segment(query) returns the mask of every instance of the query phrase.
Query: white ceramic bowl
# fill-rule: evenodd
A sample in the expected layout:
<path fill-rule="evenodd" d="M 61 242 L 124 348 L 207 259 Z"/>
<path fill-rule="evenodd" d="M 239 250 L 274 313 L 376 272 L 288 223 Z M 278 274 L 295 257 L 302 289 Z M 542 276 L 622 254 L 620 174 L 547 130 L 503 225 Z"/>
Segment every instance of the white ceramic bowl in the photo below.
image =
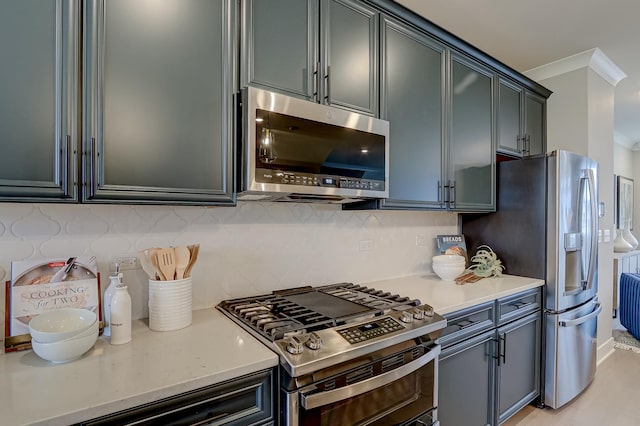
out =
<path fill-rule="evenodd" d="M 43 343 L 36 340 L 32 339 L 31 343 L 34 351 L 40 358 L 56 363 L 68 362 L 79 358 L 93 347 L 98 337 L 98 330 L 96 329 L 94 333 L 82 337 L 78 337 L 63 341 L 48 343 Z"/>
<path fill-rule="evenodd" d="M 432 257 L 432 260 L 434 264 L 460 264 L 464 264 L 466 259 L 462 256 L 456 255 L 438 255 Z"/>
<path fill-rule="evenodd" d="M 442 280 L 447 281 L 452 281 L 464 272 L 465 266 L 464 262 L 459 264 L 439 264 L 434 262 L 432 265 L 434 271 Z"/>
<path fill-rule="evenodd" d="M 32 338 L 41 343 L 51 343 L 69 339 L 85 331 L 93 326 L 97 323 L 97 316 L 95 312 L 86 309 L 72 308 L 62 308 L 43 313 L 32 319 L 29 324 L 29 330 Z"/>

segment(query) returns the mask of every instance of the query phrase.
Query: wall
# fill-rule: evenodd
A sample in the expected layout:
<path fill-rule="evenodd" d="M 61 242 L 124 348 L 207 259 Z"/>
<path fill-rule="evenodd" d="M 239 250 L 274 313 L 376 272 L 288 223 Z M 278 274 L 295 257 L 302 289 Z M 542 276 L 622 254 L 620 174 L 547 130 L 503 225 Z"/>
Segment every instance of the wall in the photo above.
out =
<path fill-rule="evenodd" d="M 614 162 L 614 174 L 619 175 L 626 177 L 633 178 L 634 172 L 633 174 L 634 155 L 635 153 L 631 150 L 622 145 L 616 143 L 613 150 Z"/>
<path fill-rule="evenodd" d="M 343 211 L 337 205 L 241 202 L 237 207 L 204 208 L 198 207 L 25 204 L 0 204 L 0 280 L 10 280 L 10 261 L 17 260 L 84 255 L 97 255 L 102 289 L 107 287 L 110 263 L 114 256 L 133 255 L 144 248 L 201 243 L 198 261 L 193 272 L 195 309 L 210 307 L 227 298 L 263 294 L 277 289 L 342 282 L 362 282 L 430 272 L 431 257 L 435 251 L 435 235 L 445 233 L 457 233 L 457 215 L 443 212 Z M 147 278 L 142 269 L 123 272 L 133 299 L 135 318 L 147 318 Z M 0 329 L 4 331 L 4 291 L 0 299 Z M 418 235 L 426 245 L 416 245 Z"/>

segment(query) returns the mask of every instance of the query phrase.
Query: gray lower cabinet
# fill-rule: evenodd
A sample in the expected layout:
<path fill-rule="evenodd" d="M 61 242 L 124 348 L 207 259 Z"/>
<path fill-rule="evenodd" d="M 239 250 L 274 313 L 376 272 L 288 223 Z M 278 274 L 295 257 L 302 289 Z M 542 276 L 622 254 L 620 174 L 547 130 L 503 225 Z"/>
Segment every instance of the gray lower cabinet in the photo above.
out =
<path fill-rule="evenodd" d="M 496 382 L 496 404 L 497 420 L 495 424 L 501 424 L 540 395 L 541 321 L 541 315 L 539 311 L 518 320 L 510 323 L 497 329 L 497 335 L 499 349 L 497 363 L 498 364 Z"/>
<path fill-rule="evenodd" d="M 494 410 L 492 404 L 494 400 L 494 388 L 495 366 L 494 354 L 495 348 L 495 331 L 491 330 L 442 350 L 439 363 L 438 395 L 438 419 L 443 426 L 482 426 L 492 424 L 494 416 Z"/>
<path fill-rule="evenodd" d="M 546 150 L 545 125 L 546 99 L 505 78 L 499 77 L 497 98 L 498 106 L 498 145 L 497 152 L 519 158 L 543 154 Z"/>
<path fill-rule="evenodd" d="M 76 150 L 78 142 L 77 119 L 77 82 L 79 22 L 78 17 L 80 8 L 78 0 L 0 0 L 0 55 L 2 64 L 0 68 L 0 141 L 2 149 L 0 156 L 0 201 L 78 201 Z"/>
<path fill-rule="evenodd" d="M 533 289 L 502 299 L 446 315 L 448 324 L 440 340 L 443 347 L 440 358 L 439 377 L 438 418 L 443 426 L 499 425 L 540 395 L 541 335 L 541 289 Z"/>
<path fill-rule="evenodd" d="M 87 0 L 84 10 L 83 71 L 83 202 L 121 202 L 177 204 L 234 204 L 232 131 L 233 89 L 237 84 L 233 75 L 235 2 L 228 0 L 167 0 L 155 6 L 152 14 L 145 3 L 126 0 Z"/>
<path fill-rule="evenodd" d="M 242 0 L 241 67 L 241 86 L 254 85 L 317 102 L 333 105 L 371 115 L 378 115 L 378 27 L 379 13 L 365 3 L 353 0 Z"/>
<path fill-rule="evenodd" d="M 148 424 L 161 425 L 187 424 L 192 425 L 251 425 L 258 426 L 275 424 L 277 416 L 276 399 L 276 376 L 274 370 L 265 370 L 231 380 L 206 387 L 98 418 L 79 423 L 83 426 Z"/>

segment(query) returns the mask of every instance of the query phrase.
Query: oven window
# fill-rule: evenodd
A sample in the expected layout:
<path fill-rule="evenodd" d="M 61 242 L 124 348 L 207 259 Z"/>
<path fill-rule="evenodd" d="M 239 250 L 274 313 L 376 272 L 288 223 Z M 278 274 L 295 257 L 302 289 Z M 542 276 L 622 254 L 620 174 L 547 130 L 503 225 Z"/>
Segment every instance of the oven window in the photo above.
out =
<path fill-rule="evenodd" d="M 302 408 L 301 413 L 300 425 L 313 426 L 359 425 L 391 426 L 396 425 L 413 424 L 419 417 L 422 424 L 431 425 L 431 412 L 434 407 L 434 362 L 430 362 L 419 370 L 384 386 L 354 397 L 306 411 Z"/>
<path fill-rule="evenodd" d="M 319 122 L 269 111 L 256 109 L 256 118 L 261 121 L 256 122 L 256 166 L 260 168 L 312 174 L 321 174 L 384 181 L 385 177 L 385 136 Z"/>

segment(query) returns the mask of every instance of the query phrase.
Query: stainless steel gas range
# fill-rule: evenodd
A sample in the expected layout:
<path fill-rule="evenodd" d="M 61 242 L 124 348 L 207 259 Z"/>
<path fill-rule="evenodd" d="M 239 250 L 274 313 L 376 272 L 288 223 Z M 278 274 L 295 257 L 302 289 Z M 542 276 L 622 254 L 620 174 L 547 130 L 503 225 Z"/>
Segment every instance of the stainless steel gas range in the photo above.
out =
<path fill-rule="evenodd" d="M 420 301 L 349 283 L 343 283 L 326 286 L 294 288 L 256 297 L 227 300 L 220 303 L 217 308 L 276 352 L 280 359 L 280 394 L 281 424 L 291 426 L 314 425 L 437 425 L 437 386 L 439 345 L 435 341 L 446 325 L 446 320 Z"/>

